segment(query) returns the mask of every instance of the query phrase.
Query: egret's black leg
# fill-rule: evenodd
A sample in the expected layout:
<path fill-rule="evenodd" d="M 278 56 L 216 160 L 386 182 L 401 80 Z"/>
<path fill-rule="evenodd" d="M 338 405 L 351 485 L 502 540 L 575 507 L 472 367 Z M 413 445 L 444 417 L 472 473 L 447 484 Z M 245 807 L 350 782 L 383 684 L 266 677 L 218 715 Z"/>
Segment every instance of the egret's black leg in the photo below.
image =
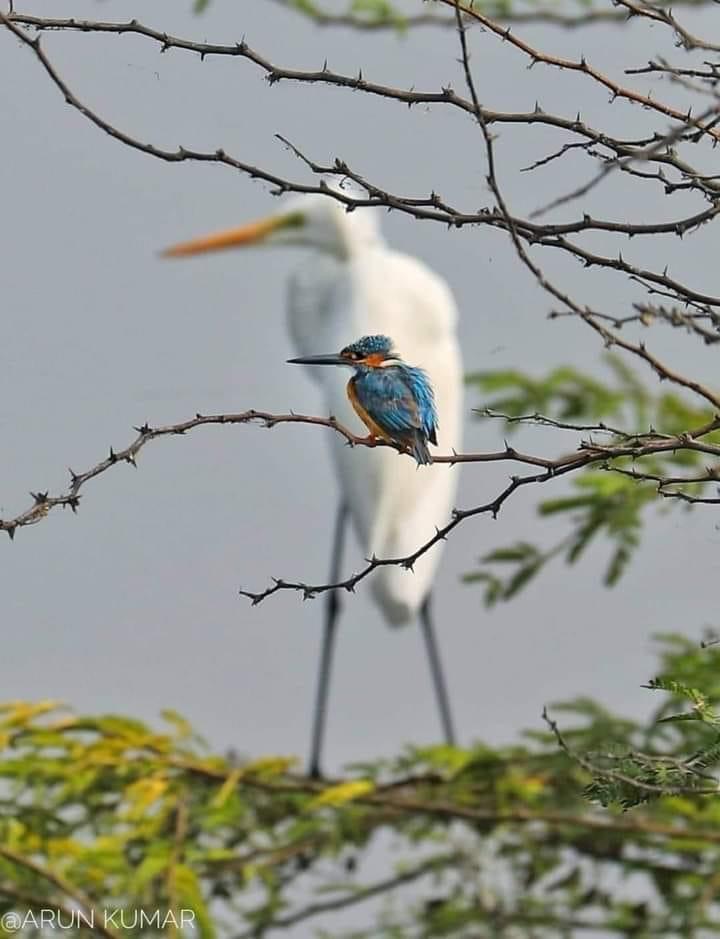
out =
<path fill-rule="evenodd" d="M 338 591 L 331 591 L 327 594 L 319 673 L 314 711 L 309 774 L 316 779 L 322 775 L 320 765 L 325 726 L 330 674 L 332 662 L 336 630 L 341 607 L 341 603 Z M 343 501 L 338 507 L 333 538 L 330 575 L 330 584 L 338 581 L 341 574 L 342 558 L 348 519 L 348 504 Z"/>
<path fill-rule="evenodd" d="M 447 743 L 454 745 L 456 740 L 447 689 L 435 636 L 432 619 L 431 604 L 431 596 L 429 593 L 423 602 L 419 614 L 425 640 L 432 678 L 435 690 L 444 736 Z"/>

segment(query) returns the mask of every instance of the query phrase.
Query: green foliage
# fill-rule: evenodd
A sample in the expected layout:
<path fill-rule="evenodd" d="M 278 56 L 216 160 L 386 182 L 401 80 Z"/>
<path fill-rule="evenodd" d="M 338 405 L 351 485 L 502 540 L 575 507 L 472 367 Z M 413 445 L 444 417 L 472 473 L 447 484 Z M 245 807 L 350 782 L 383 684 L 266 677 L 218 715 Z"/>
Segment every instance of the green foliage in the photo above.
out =
<path fill-rule="evenodd" d="M 706 457 L 690 449 L 679 449 L 637 457 L 611 457 L 573 475 L 570 486 L 575 491 L 539 501 L 537 511 L 540 518 L 558 517 L 567 520 L 569 532 L 545 549 L 525 541 L 497 549 L 480 558 L 478 570 L 465 574 L 465 582 L 483 584 L 486 605 L 509 600 L 532 581 L 558 555 L 571 565 L 583 557 L 590 545 L 604 537 L 610 544 L 610 554 L 602 577 L 606 586 L 613 586 L 621 578 L 638 546 L 647 508 L 663 500 L 657 480 L 677 476 L 678 471 L 703 468 Z M 552 427 L 553 439 L 575 427 L 587 439 L 607 446 L 632 444 L 640 446 L 649 433 L 680 435 L 713 419 L 711 410 L 694 406 L 675 392 L 651 394 L 624 362 L 614 355 L 605 357 L 612 374 L 612 382 L 603 382 L 566 365 L 539 379 L 515 370 L 471 373 L 466 381 L 481 393 L 484 406 L 478 413 L 483 417 L 502 418 L 507 436 L 530 423 Z M 674 484 L 665 491 L 701 494 L 703 484 Z M 709 442 L 719 442 L 718 431 L 703 437 Z M 557 423 L 570 425 L 558 430 Z"/>
<path fill-rule="evenodd" d="M 350 7 L 350 12 L 356 13 L 368 18 L 371 22 L 382 23 L 392 23 L 396 25 L 402 25 L 404 22 L 404 17 L 397 11 L 389 0 L 352 0 Z"/>
<path fill-rule="evenodd" d="M 695 792 L 713 795 L 720 792 L 718 781 L 710 772 L 720 761 L 720 720 L 712 698 L 703 689 L 708 671 L 717 672 L 720 665 L 720 651 L 706 651 L 679 636 L 664 636 L 664 673 L 648 682 L 648 689 L 667 693 L 668 697 L 658 709 L 641 740 L 622 740 L 621 735 L 609 732 L 602 750 L 575 751 L 578 760 L 591 774 L 591 780 L 584 790 L 587 798 L 604 806 L 617 805 L 625 809 L 675 794 L 686 796 Z M 683 726 L 680 732 L 671 731 L 668 724 Z M 683 803 L 683 815 L 687 815 L 687 803 Z M 684 672 L 684 679 L 671 677 Z M 690 709 L 677 709 L 689 703 Z M 712 690 L 718 691 L 716 679 Z M 697 725 L 691 729 L 687 722 Z"/>
<path fill-rule="evenodd" d="M 675 679 L 660 676 L 651 680 L 646 687 L 655 690 L 667 691 L 676 698 L 688 700 L 692 705 L 692 711 L 689 713 L 673 714 L 658 719 L 663 722 L 683 720 L 698 720 L 710 724 L 718 724 L 720 720 L 704 695 L 698 689 L 691 687 Z"/>
<path fill-rule="evenodd" d="M 513 369 L 473 372 L 466 376 L 466 383 L 473 386 L 485 396 L 491 396 L 485 406 L 513 417 L 529 414 L 551 415 L 562 421 L 588 419 L 599 420 L 616 416 L 621 412 L 625 398 L 625 391 L 622 387 L 612 388 L 570 366 L 561 366 L 542 378 L 534 378 L 524 372 Z M 520 424 L 507 423 L 507 432 L 512 433 L 520 428 Z"/>
<path fill-rule="evenodd" d="M 341 14 L 355 18 L 359 24 L 376 25 L 389 25 L 401 28 L 405 25 L 406 19 L 389 0 L 348 0 Z M 310 0 L 285 0 L 285 6 L 317 22 L 323 22 L 332 12 L 327 8 Z M 194 0 L 193 10 L 197 14 L 204 12 L 209 5 L 210 0 Z"/>
<path fill-rule="evenodd" d="M 625 810 L 650 802 L 677 791 L 688 793 L 707 790 L 708 782 L 694 767 L 685 762 L 647 757 L 638 752 L 594 754 L 592 779 L 583 790 L 586 798 L 605 807 L 616 805 Z"/>
<path fill-rule="evenodd" d="M 487 606 L 491 607 L 499 601 L 509 600 L 531 581 L 557 551 L 553 549 L 547 552 L 541 552 L 536 546 L 526 542 L 518 542 L 513 545 L 492 551 L 481 558 L 482 569 L 464 575 L 463 581 L 467 583 L 482 583 L 484 587 L 484 599 Z M 505 578 L 495 573 L 498 565 L 512 568 L 512 573 Z"/>
<path fill-rule="evenodd" d="M 402 32 L 417 22 L 425 21 L 423 15 L 428 12 L 421 8 L 416 14 L 411 5 L 389 0 L 344 0 L 340 3 L 325 0 L 319 3 L 314 0 L 275 0 L 276 4 L 281 4 L 291 11 L 297 12 L 317 24 L 337 23 L 361 29 L 367 28 L 388 27 Z M 472 0 L 474 8 L 488 15 L 501 18 L 513 12 L 523 12 L 531 10 L 555 10 L 554 2 L 539 2 L 532 0 Z M 193 0 L 194 13 L 203 13 L 208 7 L 211 0 Z M 578 9 L 583 10 L 593 6 L 593 0 L 574 0 Z M 443 11 L 432 11 L 430 15 L 442 20 Z M 452 12 L 444 11 L 449 22 L 453 22 Z M 430 5 L 418 2 L 416 6 Z"/>
<path fill-rule="evenodd" d="M 523 744 L 408 747 L 399 757 L 356 766 L 344 778 L 321 782 L 296 774 L 292 758 L 274 757 L 242 762 L 211 754 L 183 719 L 171 712 L 160 730 L 121 716 L 78 717 L 52 702 L 16 702 L 0 706 L 0 914 L 13 911 L 25 918 L 44 909 L 78 910 L 102 923 L 102 910 L 192 911 L 195 926 L 186 935 L 259 937 L 297 923 L 314 932 L 316 918 L 324 936 L 336 935 L 330 913 L 356 906 L 357 939 L 491 935 L 506 939 L 520 935 L 556 939 L 595 930 L 630 937 L 702 937 L 720 930 L 720 917 L 709 885 L 720 863 L 720 804 L 711 772 L 720 758 L 720 734 L 714 709 L 720 682 L 720 651 L 664 636 L 660 676 L 649 684 L 666 697 L 649 723 L 632 721 L 584 697 L 552 707 L 563 723 L 561 747 L 554 729 L 532 731 Z M 142 928 L 116 928 L 111 921 L 109 929 L 65 929 L 70 936 L 138 937 Z M 639 872 L 645 876 L 629 904 L 625 882 Z M 384 897 L 381 908 L 360 905 L 371 897 Z M 691 721 L 666 720 L 677 713 L 698 715 Z M 374 849 L 392 838 L 392 856 Z"/>

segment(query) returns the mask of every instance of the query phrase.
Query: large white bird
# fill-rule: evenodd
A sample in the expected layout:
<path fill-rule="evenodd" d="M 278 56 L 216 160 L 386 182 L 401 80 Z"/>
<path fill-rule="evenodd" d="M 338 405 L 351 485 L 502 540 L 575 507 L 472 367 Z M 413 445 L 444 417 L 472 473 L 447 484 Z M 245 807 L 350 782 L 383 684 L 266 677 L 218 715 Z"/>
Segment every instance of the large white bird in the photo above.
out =
<path fill-rule="evenodd" d="M 434 387 L 439 418 L 438 451 L 445 454 L 461 449 L 462 365 L 456 333 L 457 309 L 447 284 L 418 259 L 391 249 L 381 235 L 375 210 L 361 208 L 348 213 L 332 196 L 314 195 L 290 198 L 279 213 L 242 227 L 175 245 L 164 255 L 178 257 L 248 245 L 297 245 L 311 251 L 288 281 L 288 328 L 300 356 L 337 350 L 363 335 L 381 333 L 390 336 L 403 359 L 426 370 Z M 366 557 L 406 557 L 423 545 L 448 521 L 457 488 L 459 467 L 446 464 L 416 467 L 414 459 L 385 448 L 348 448 L 338 435 L 328 434 L 341 492 L 332 556 L 331 583 L 339 580 L 345 525 L 349 513 Z M 419 614 L 425 637 L 445 738 L 453 743 L 454 731 L 431 618 L 430 591 L 441 553 L 441 545 L 435 546 L 416 561 L 411 572 L 399 565 L 382 566 L 369 577 L 373 596 L 390 625 L 404 624 Z M 329 594 L 314 722 L 310 771 L 319 776 L 329 677 L 339 606 L 337 594 Z M 329 412 L 350 429 L 359 423 L 345 394 L 345 380 L 338 369 L 308 369 L 308 374 L 320 383 Z"/>

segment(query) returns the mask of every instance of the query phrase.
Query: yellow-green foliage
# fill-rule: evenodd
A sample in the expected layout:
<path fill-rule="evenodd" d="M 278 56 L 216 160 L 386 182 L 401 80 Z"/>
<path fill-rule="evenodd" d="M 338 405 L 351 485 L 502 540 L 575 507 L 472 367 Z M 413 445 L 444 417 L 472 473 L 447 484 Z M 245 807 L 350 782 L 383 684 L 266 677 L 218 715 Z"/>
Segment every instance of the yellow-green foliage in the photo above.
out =
<path fill-rule="evenodd" d="M 302 776 L 292 759 L 274 756 L 240 762 L 212 754 L 179 715 L 169 712 L 159 730 L 121 716 L 78 716 L 54 702 L 13 702 L 0 707 L 0 913 L 37 914 L 44 909 L 83 912 L 105 939 L 147 934 L 148 929 L 97 926 L 106 910 L 192 911 L 195 927 L 187 935 L 252 937 L 318 917 L 356 904 L 357 937 L 494 935 L 567 936 L 567 923 L 628 936 L 705 936 L 720 928 L 708 881 L 720 863 L 720 807 L 713 770 L 720 757 L 720 734 L 715 709 L 720 693 L 720 651 L 666 636 L 660 675 L 648 684 L 665 699 L 647 726 L 625 719 L 584 698 L 550 708 L 562 731 L 562 740 L 540 722 L 524 744 L 462 748 L 443 746 L 408 747 L 397 759 L 359 765 L 341 778 L 319 781 Z M 641 896 L 630 905 L 623 883 L 637 871 L 644 874 Z M 363 899 L 385 896 L 383 908 L 361 906 Z M 363 863 L 370 857 L 373 879 L 367 880 Z M 163 931 L 177 933 L 173 921 Z"/>

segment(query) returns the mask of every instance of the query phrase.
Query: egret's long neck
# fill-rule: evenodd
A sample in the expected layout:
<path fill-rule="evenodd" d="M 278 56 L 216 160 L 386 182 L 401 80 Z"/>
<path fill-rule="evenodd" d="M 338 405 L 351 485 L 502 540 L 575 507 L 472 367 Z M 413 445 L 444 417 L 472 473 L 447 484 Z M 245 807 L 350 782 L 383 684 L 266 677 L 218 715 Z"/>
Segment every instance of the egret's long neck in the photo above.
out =
<path fill-rule="evenodd" d="M 347 261 L 362 255 L 367 252 L 382 248 L 385 243 L 373 213 L 364 212 L 360 209 L 350 214 L 342 210 L 334 218 L 334 236 L 332 240 L 335 256 L 342 261 Z"/>

